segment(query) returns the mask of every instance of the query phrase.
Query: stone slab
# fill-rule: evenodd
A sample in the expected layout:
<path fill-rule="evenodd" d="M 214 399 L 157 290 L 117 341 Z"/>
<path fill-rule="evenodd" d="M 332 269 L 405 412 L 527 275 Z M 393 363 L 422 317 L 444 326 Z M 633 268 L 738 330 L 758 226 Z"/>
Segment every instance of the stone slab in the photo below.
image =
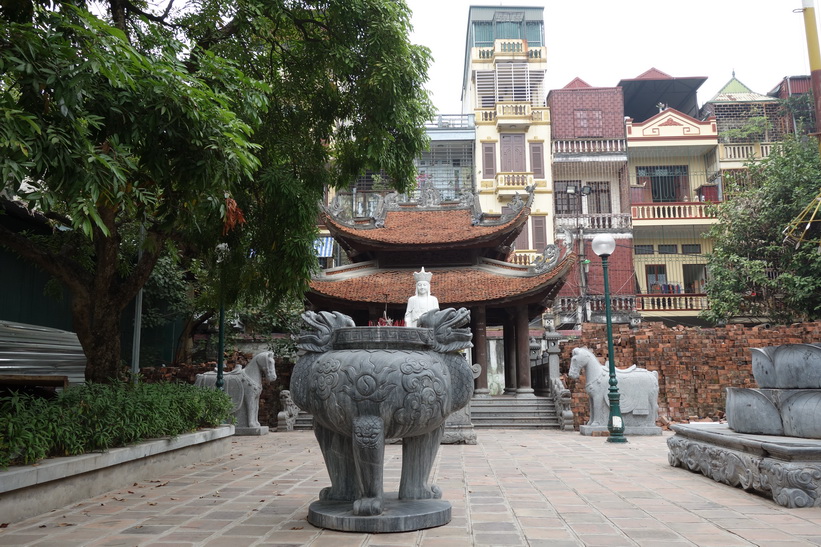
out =
<path fill-rule="evenodd" d="M 0 512 L 3 522 L 13 522 L 46 512 L 83 499 L 143 480 L 151 479 L 178 467 L 213 459 L 227 454 L 231 447 L 230 439 L 234 432 L 234 425 L 226 425 L 217 428 L 206 429 L 175 437 L 148 441 L 131 446 L 112 449 L 106 452 L 48 459 L 36 465 L 10 467 L 0 473 Z"/>
<path fill-rule="evenodd" d="M 269 426 L 259 426 L 257 427 L 235 427 L 235 436 L 256 436 L 267 435 L 269 432 Z"/>
<path fill-rule="evenodd" d="M 624 436 L 643 436 L 662 435 L 662 429 L 657 426 L 640 427 L 636 426 L 626 426 L 624 432 Z M 587 436 L 594 436 L 609 431 L 606 426 L 598 426 L 580 425 L 580 434 Z"/>
<path fill-rule="evenodd" d="M 308 522 L 317 527 L 341 531 L 375 533 L 391 533 L 412 531 L 442 526 L 451 521 L 452 509 L 450 502 L 441 499 L 419 500 L 399 500 L 396 492 L 385 494 L 382 514 L 374 516 L 357 516 L 352 513 L 352 501 L 315 501 L 309 507 Z"/>
<path fill-rule="evenodd" d="M 667 439 L 669 464 L 702 474 L 719 482 L 771 497 L 778 505 L 792 508 L 821 507 L 821 440 L 782 436 L 747 434 L 734 431 L 724 424 L 696 423 L 687 425 L 677 424 L 671 426 L 676 435 Z"/>

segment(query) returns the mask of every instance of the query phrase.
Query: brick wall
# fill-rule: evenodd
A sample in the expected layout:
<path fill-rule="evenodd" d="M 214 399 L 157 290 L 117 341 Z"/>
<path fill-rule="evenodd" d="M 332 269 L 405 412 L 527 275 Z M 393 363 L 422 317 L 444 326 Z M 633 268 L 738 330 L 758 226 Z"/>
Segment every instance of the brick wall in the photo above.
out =
<path fill-rule="evenodd" d="M 659 416 L 667 416 L 671 421 L 685 422 L 694 416 L 717 419 L 724 416 L 726 387 L 756 387 L 752 374 L 750 348 L 795 343 L 818 343 L 821 339 L 821 321 L 769 328 L 733 325 L 719 328 L 701 328 L 669 327 L 659 323 L 647 323 L 637 330 L 624 325 L 614 325 L 614 354 L 617 367 L 624 368 L 633 364 L 659 372 Z M 588 405 L 583 376 L 578 380 L 567 378 L 572 348 L 587 347 L 604 362 L 607 354 L 606 325 L 583 324 L 582 337 L 562 344 L 561 369 L 573 397 L 573 409 L 576 427 L 588 421 Z"/>
<path fill-rule="evenodd" d="M 551 134 L 553 139 L 563 139 L 586 138 L 577 136 L 575 129 L 575 110 L 600 110 L 602 114 L 602 133 L 601 138 L 610 139 L 625 139 L 623 96 L 621 87 L 613 88 L 585 88 L 552 90 L 549 95 L 548 104 L 551 110 Z"/>

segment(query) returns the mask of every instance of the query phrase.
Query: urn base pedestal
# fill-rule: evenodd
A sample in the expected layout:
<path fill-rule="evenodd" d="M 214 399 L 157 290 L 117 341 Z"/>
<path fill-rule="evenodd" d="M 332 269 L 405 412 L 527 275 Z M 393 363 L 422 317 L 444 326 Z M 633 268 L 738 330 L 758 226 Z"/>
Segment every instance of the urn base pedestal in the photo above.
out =
<path fill-rule="evenodd" d="M 396 492 L 385 494 L 382 514 L 373 516 L 357 516 L 352 513 L 353 501 L 315 501 L 309 507 L 308 522 L 320 528 L 352 532 L 377 533 L 391 533 L 413 531 L 441 526 L 450 522 L 452 510 L 450 502 L 441 499 L 419 500 L 398 500 L 398 496 Z"/>

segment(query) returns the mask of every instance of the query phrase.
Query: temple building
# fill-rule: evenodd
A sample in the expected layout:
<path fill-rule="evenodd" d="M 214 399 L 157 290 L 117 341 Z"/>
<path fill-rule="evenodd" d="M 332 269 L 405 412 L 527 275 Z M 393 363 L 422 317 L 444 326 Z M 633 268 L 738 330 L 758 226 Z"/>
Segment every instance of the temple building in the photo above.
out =
<path fill-rule="evenodd" d="M 323 223 L 350 260 L 350 264 L 320 271 L 312 281 L 306 298 L 315 310 L 339 311 L 352 317 L 358 325 L 397 324 L 403 320 L 408 299 L 415 293 L 414 272 L 423 267 L 432 274 L 430 293 L 439 299 L 440 309 L 465 307 L 471 311 L 471 328 L 474 336 L 471 360 L 483 367 L 476 384 L 477 394 L 488 393 L 487 372 L 488 366 L 487 326 L 502 326 L 505 351 L 505 392 L 521 397 L 534 397 L 530 374 L 529 322 L 540 316 L 551 304 L 575 261 L 575 253 L 549 244 L 540 258 L 525 266 L 509 262 L 513 243 L 527 224 L 534 191 L 530 188 L 524 199 L 515 194 L 505 213 L 482 213 L 478 197 L 466 192 L 456 200 L 444 201 L 436 189 L 429 185 L 414 200 L 395 193 L 382 195 L 371 216 L 351 217 L 350 208 L 333 203 L 323 209 Z"/>

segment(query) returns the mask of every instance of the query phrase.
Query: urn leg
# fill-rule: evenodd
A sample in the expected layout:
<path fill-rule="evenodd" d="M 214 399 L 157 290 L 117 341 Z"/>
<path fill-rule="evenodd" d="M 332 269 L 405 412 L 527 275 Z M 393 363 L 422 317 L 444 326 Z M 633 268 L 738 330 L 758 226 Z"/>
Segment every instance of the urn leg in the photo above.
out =
<path fill-rule="evenodd" d="M 360 416 L 354 419 L 353 428 L 353 452 L 358 484 L 358 493 L 353 505 L 353 514 L 359 516 L 382 514 L 384 449 L 385 441 L 383 420 L 376 416 Z"/>
<path fill-rule="evenodd" d="M 352 445 L 350 437 L 345 436 L 323 426 L 314 420 L 314 431 L 328 471 L 332 486 L 323 489 L 320 493 L 320 500 L 353 500 L 355 496 L 355 470 Z"/>
<path fill-rule="evenodd" d="M 402 468 L 399 491 L 399 499 L 439 499 L 442 495 L 441 489 L 437 486 L 428 484 L 429 476 L 437 453 L 439 448 L 444 429 L 444 424 L 431 432 L 417 436 L 403 438 L 403 445 Z"/>

